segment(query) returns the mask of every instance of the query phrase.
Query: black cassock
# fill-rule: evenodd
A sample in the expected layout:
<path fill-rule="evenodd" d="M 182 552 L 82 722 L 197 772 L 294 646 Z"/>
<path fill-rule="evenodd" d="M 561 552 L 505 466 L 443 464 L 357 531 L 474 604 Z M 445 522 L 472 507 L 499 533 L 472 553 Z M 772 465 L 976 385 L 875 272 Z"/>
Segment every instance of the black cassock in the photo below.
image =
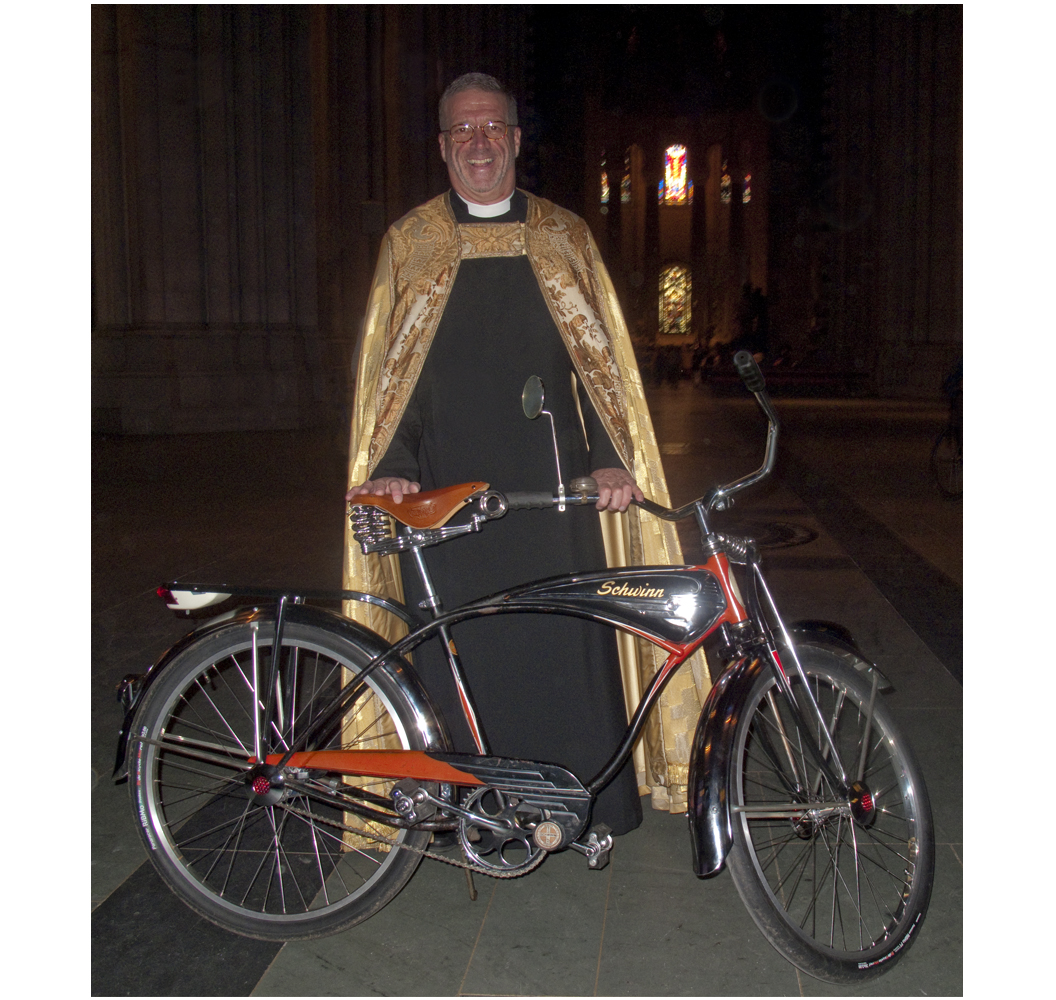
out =
<path fill-rule="evenodd" d="M 520 394 L 529 375 L 543 378 L 547 408 L 555 417 L 564 482 L 598 468 L 623 466 L 586 394 L 579 388 L 581 420 L 573 391 L 573 366 L 526 256 L 463 259 L 418 382 L 392 443 L 372 476 L 404 476 L 428 490 L 481 479 L 498 490 L 555 490 L 557 478 L 549 421 L 544 415 L 531 422 L 523 414 Z M 627 725 L 615 636 L 605 625 L 559 615 L 498 615 L 453 626 L 454 638 L 493 754 L 560 764 L 587 782 L 603 768 Z M 471 534 L 426 550 L 423 555 L 445 609 L 533 580 L 606 567 L 598 514 L 592 507 L 512 512 Z M 414 664 L 445 716 L 456 750 L 474 751 L 441 647 L 435 639 L 414 651 Z M 633 766 L 630 762 L 600 796 L 592 817 L 620 835 L 640 825 L 642 813 Z M 424 596 L 413 563 L 405 556 L 401 565 L 407 603 L 414 605 Z M 517 192 L 509 213 L 487 222 L 524 221 L 527 200 Z M 459 224 L 476 223 L 460 200 L 452 192 L 451 201 Z"/>

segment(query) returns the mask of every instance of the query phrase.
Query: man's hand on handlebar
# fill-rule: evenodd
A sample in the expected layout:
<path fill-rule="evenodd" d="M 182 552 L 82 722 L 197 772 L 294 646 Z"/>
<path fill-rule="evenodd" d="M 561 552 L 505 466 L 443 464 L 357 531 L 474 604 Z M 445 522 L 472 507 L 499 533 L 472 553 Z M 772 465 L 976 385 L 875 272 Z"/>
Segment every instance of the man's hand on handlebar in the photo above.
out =
<path fill-rule="evenodd" d="M 349 490 L 345 495 L 346 501 L 352 501 L 356 496 L 367 494 L 378 496 L 391 495 L 394 503 L 401 504 L 404 494 L 420 493 L 420 484 L 398 477 L 378 477 L 377 479 L 369 480 Z"/>
<path fill-rule="evenodd" d="M 644 495 L 629 472 L 622 468 L 605 468 L 596 470 L 592 474 L 598 485 L 598 501 L 595 508 L 599 510 L 625 511 L 633 498 L 639 501 L 644 500 Z"/>

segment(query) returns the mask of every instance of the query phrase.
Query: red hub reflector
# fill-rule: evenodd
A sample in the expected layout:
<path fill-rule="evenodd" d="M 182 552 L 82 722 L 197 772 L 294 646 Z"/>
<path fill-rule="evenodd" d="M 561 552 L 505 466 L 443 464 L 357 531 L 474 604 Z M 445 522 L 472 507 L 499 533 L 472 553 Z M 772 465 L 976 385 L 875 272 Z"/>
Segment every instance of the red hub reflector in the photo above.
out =
<path fill-rule="evenodd" d="M 270 782 L 264 775 L 259 775 L 253 780 L 252 787 L 254 792 L 259 795 L 265 795 L 271 788 Z"/>
<path fill-rule="evenodd" d="M 858 823 L 867 826 L 872 822 L 876 810 L 875 799 L 871 792 L 860 782 L 854 782 L 849 789 L 850 793 L 849 802 L 853 816 Z"/>

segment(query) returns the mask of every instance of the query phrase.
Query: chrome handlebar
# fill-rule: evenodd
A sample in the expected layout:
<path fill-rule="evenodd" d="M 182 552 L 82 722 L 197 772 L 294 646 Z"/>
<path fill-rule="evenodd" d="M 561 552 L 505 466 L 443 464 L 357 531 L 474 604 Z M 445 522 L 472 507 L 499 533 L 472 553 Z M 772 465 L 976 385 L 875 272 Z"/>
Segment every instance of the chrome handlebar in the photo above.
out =
<path fill-rule="evenodd" d="M 645 511 L 662 519 L 676 521 L 695 514 L 726 510 L 732 505 L 734 496 L 769 476 L 776 463 L 777 445 L 780 423 L 765 387 L 765 380 L 755 361 L 747 351 L 740 351 L 733 357 L 733 362 L 746 387 L 752 392 L 768 421 L 767 439 L 762 464 L 753 472 L 729 484 L 715 487 L 702 497 L 676 509 L 667 508 L 647 499 L 630 501 Z M 542 492 L 511 492 L 503 494 L 491 489 L 481 497 L 480 511 L 490 518 L 503 516 L 507 510 L 524 509 L 542 509 L 564 504 L 575 505 L 596 504 L 598 500 L 597 483 L 590 477 L 582 477 L 571 482 L 567 493 L 562 497 Z M 486 502 L 494 505 L 491 513 L 485 506 Z"/>

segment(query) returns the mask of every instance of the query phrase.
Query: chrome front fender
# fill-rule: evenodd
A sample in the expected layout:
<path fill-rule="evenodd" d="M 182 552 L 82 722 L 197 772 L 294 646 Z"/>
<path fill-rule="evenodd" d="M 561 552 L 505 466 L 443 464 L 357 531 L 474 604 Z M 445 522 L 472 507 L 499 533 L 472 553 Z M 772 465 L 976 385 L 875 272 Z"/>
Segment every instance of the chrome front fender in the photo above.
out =
<path fill-rule="evenodd" d="M 691 753 L 688 778 L 688 815 L 693 851 L 694 872 L 701 878 L 713 877 L 723 871 L 733 842 L 729 780 L 733 760 L 734 740 L 741 709 L 753 684 L 766 666 L 758 656 L 743 658 L 725 670 L 713 687 L 706 701 L 696 728 Z"/>
<path fill-rule="evenodd" d="M 274 624 L 275 612 L 270 608 L 239 608 L 211 620 L 182 638 L 166 651 L 145 674 L 134 679 L 126 678 L 120 689 L 126 712 L 119 734 L 113 780 L 118 783 L 127 777 L 126 753 L 128 741 L 136 713 L 146 692 L 172 661 L 190 645 L 224 628 L 253 621 Z M 331 611 L 307 605 L 289 604 L 284 611 L 284 622 L 311 626 L 339 637 L 363 650 L 372 659 L 388 650 L 392 645 L 376 633 L 354 621 Z M 400 656 L 391 661 L 381 664 L 378 668 L 404 689 L 415 713 L 417 726 L 431 749 L 448 750 L 450 743 L 441 717 L 409 663 Z"/>
<path fill-rule="evenodd" d="M 732 828 L 730 776 L 733 764 L 734 741 L 740 712 L 756 680 L 768 667 L 763 657 L 751 656 L 740 659 L 725 670 L 713 687 L 703 708 L 694 736 L 688 775 L 688 813 L 696 874 L 703 879 L 723 872 L 732 842 Z M 865 657 L 848 631 L 841 626 L 828 622 L 805 620 L 789 625 L 789 632 L 797 649 L 819 648 L 837 656 L 867 677 L 876 676 L 880 693 L 893 691 L 891 683 L 875 665 Z"/>

